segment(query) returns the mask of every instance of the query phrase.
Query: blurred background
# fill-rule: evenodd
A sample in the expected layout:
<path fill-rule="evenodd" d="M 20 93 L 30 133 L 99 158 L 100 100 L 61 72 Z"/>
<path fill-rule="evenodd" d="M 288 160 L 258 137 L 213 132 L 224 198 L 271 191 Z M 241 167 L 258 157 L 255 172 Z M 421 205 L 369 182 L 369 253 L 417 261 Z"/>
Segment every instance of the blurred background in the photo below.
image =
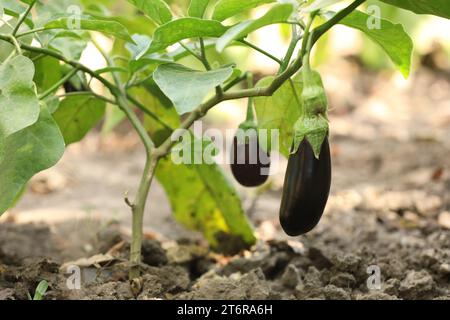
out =
<path fill-rule="evenodd" d="M 386 54 L 375 44 L 357 31 L 343 26 L 337 26 L 317 44 L 314 54 L 314 64 L 322 74 L 331 107 L 331 134 L 333 161 L 333 177 L 331 197 L 323 221 L 307 239 L 317 237 L 325 233 L 330 237 L 340 238 L 341 246 L 354 244 L 351 240 L 359 234 L 367 237 L 378 230 L 420 230 L 432 227 L 450 229 L 450 35 L 450 21 L 430 16 L 421 16 L 370 0 L 366 5 L 375 4 L 381 7 L 382 18 L 402 23 L 413 39 L 415 45 L 412 74 L 407 80 L 395 69 Z M 143 164 L 144 154 L 137 137 L 126 122 L 122 122 L 114 108 L 109 108 L 107 120 L 80 143 L 70 146 L 57 166 L 34 177 L 18 206 L 1 217 L 0 221 L 14 221 L 18 223 L 43 222 L 55 226 L 68 222 L 73 227 L 63 227 L 65 237 L 77 239 L 69 256 L 85 256 L 92 248 L 89 244 L 97 231 L 107 225 L 113 224 L 126 233 L 130 230 L 130 213 L 123 200 L 126 193 L 134 195 Z M 244 189 L 236 185 L 244 202 L 244 206 L 261 240 L 286 239 L 278 224 L 278 211 L 286 161 L 280 158 L 280 169 L 270 179 L 268 184 L 258 189 Z M 161 187 L 155 182 L 151 190 L 145 225 L 148 236 L 164 240 L 173 240 L 185 237 L 202 241 L 198 234 L 185 229 L 174 221 L 168 201 Z M 238 69 L 254 71 L 257 79 L 274 74 L 277 70 L 277 64 L 257 52 L 241 47 L 230 47 L 221 57 L 212 49 L 207 52 L 212 63 L 238 62 Z M 152 34 L 154 27 L 148 20 L 144 31 L 140 22 L 146 19 L 125 1 L 98 1 L 84 0 L 83 5 L 109 10 L 121 20 L 133 33 Z M 248 40 L 278 57 L 283 56 L 289 43 L 290 27 L 276 25 L 263 28 L 251 34 Z M 246 100 L 222 103 L 210 112 L 206 119 L 207 126 L 224 130 L 236 128 L 245 118 Z M 92 68 L 105 67 L 105 62 L 94 46 L 89 45 L 83 53 L 81 61 Z M 96 34 L 96 39 L 106 51 L 116 52 L 123 50 L 123 42 L 114 44 L 106 37 Z M 188 0 L 171 0 L 171 8 L 178 16 L 187 11 Z M 268 8 L 263 6 L 250 12 L 251 17 L 262 16 Z M 182 63 L 199 68 L 198 62 L 191 58 L 185 58 Z M 90 232 L 92 236 L 82 239 L 78 232 Z M 67 234 L 67 228 L 73 228 L 79 231 Z M 407 239 L 402 231 L 399 240 Z"/>

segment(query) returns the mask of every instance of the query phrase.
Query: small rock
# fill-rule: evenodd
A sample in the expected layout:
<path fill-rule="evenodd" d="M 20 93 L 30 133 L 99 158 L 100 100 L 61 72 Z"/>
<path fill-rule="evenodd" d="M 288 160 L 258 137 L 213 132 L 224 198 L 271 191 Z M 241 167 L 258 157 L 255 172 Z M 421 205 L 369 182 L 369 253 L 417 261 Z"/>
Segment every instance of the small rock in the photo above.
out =
<path fill-rule="evenodd" d="M 14 294 L 14 290 L 10 288 L 6 288 L 8 289 L 4 289 L 0 290 L 0 300 L 15 300 Z"/>
<path fill-rule="evenodd" d="M 164 249 L 163 249 L 158 241 L 154 240 L 145 239 L 142 244 L 142 258 L 143 262 L 151 266 L 160 266 L 165 265 L 169 262 Z"/>
<path fill-rule="evenodd" d="M 399 298 L 393 295 L 390 295 L 382 292 L 376 291 L 371 291 L 371 292 L 363 294 L 360 294 L 356 295 L 355 299 L 358 300 L 398 300 Z"/>
<path fill-rule="evenodd" d="M 116 287 L 116 293 L 119 299 L 133 299 L 134 297 L 130 287 L 129 283 L 123 282 L 119 282 Z"/>
<path fill-rule="evenodd" d="M 339 254 L 334 256 L 333 257 L 333 261 L 337 269 L 341 271 L 346 272 L 357 273 L 361 262 L 361 258 L 359 256 L 352 254 L 347 254 L 343 255 Z"/>
<path fill-rule="evenodd" d="M 438 217 L 438 224 L 443 227 L 447 229 L 450 229 L 450 212 L 446 211 L 442 212 L 441 212 Z"/>
<path fill-rule="evenodd" d="M 400 294 L 404 297 L 408 299 L 414 299 L 426 297 L 435 287 L 435 283 L 432 277 L 426 270 L 417 271 L 411 270 L 413 271 L 409 271 L 405 279 L 401 283 L 399 289 Z"/>
<path fill-rule="evenodd" d="M 300 274 L 298 268 L 291 264 L 289 264 L 286 268 L 281 278 L 281 282 L 284 286 L 288 288 L 293 289 L 298 285 L 301 280 L 300 279 Z"/>
<path fill-rule="evenodd" d="M 194 285 L 191 292 L 182 294 L 177 297 L 180 299 L 187 299 L 238 300 L 246 299 L 253 300 L 258 300 L 267 299 L 270 295 L 270 287 L 264 277 L 262 270 L 258 268 L 241 276 L 237 274 L 230 277 L 219 276 L 213 273 L 202 276 Z"/>
<path fill-rule="evenodd" d="M 398 290 L 400 286 L 401 283 L 400 280 L 393 278 L 389 279 L 383 284 L 383 292 L 389 295 L 396 296 L 398 295 Z"/>
<path fill-rule="evenodd" d="M 316 287 L 318 288 L 323 286 L 323 284 L 321 278 L 321 273 L 315 267 L 311 266 L 312 267 L 309 267 L 307 272 L 304 278 L 304 284 L 305 288 L 311 288 Z"/>
<path fill-rule="evenodd" d="M 337 287 L 333 285 L 328 285 L 322 289 L 323 294 L 325 295 L 326 299 L 331 300 L 349 300 L 351 299 L 350 294 L 343 289 Z"/>
<path fill-rule="evenodd" d="M 330 284 L 331 284 L 338 287 L 345 288 L 352 288 L 354 287 L 356 283 L 356 279 L 355 278 L 352 274 L 346 273 L 339 273 L 339 274 L 332 276 L 330 280 Z"/>
<path fill-rule="evenodd" d="M 448 263 L 444 263 L 439 266 L 439 273 L 443 275 L 450 275 L 450 264 Z"/>

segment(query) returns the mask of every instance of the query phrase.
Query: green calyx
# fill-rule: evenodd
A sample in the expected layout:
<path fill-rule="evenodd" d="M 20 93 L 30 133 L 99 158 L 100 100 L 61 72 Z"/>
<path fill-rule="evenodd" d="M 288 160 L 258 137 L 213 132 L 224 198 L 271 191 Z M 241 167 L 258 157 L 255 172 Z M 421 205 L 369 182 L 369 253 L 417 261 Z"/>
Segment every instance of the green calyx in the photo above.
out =
<path fill-rule="evenodd" d="M 240 124 L 238 128 L 243 130 L 245 131 L 253 129 L 253 130 L 257 130 L 258 127 L 257 126 L 254 120 L 246 120 Z"/>
<path fill-rule="evenodd" d="M 320 115 L 315 115 L 307 117 L 301 117 L 294 125 L 294 140 L 293 147 L 290 153 L 296 153 L 302 141 L 305 139 L 309 142 L 313 150 L 315 157 L 319 159 L 321 147 L 325 139 L 328 135 L 329 131 L 329 125 L 327 119 Z"/>
<path fill-rule="evenodd" d="M 296 153 L 301 143 L 305 138 L 309 142 L 317 159 L 319 158 L 322 145 L 329 132 L 329 126 L 327 114 L 328 108 L 328 103 L 326 94 L 320 74 L 316 71 L 311 69 L 309 61 L 309 54 L 307 54 L 304 59 L 304 67 L 302 71 L 303 87 L 301 98 L 303 107 L 303 114 L 294 125 L 294 141 L 291 153 Z"/>

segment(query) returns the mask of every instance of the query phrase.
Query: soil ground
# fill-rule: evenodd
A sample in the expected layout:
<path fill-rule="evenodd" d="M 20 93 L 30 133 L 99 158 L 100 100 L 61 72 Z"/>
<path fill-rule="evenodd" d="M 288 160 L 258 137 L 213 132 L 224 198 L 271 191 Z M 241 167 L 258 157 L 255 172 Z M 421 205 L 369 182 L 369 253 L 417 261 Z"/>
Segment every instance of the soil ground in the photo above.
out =
<path fill-rule="evenodd" d="M 343 61 L 341 66 L 324 72 L 331 103 L 336 108 L 331 116 L 332 132 L 333 174 L 332 190 L 323 220 L 315 230 L 305 236 L 290 239 L 282 233 L 277 220 L 283 173 L 274 176 L 268 191 L 258 196 L 256 191 L 241 190 L 245 206 L 259 237 L 258 243 L 249 251 L 230 257 L 211 252 L 198 234 L 184 229 L 173 220 L 163 190 L 156 183 L 152 188 L 149 209 L 146 216 L 146 238 L 143 249 L 144 272 L 140 282 L 141 290 L 137 291 L 127 281 L 129 213 L 123 202 L 123 193 L 128 190 L 133 194 L 144 156 L 133 135 L 117 134 L 103 140 L 94 134 L 84 142 L 70 148 L 58 166 L 41 174 L 33 180 L 28 191 L 18 206 L 2 218 L 0 225 L 0 299 L 27 299 L 27 293 L 33 293 L 39 281 L 45 279 L 50 283 L 46 299 L 377 299 L 450 299 L 450 77 L 422 68 L 410 82 L 393 81 L 389 75 L 361 72 L 353 62 Z M 81 290 L 69 290 L 67 286 L 67 266 L 73 264 L 82 266 Z M 380 288 L 370 287 L 371 279 L 368 270 L 380 270 Z"/>

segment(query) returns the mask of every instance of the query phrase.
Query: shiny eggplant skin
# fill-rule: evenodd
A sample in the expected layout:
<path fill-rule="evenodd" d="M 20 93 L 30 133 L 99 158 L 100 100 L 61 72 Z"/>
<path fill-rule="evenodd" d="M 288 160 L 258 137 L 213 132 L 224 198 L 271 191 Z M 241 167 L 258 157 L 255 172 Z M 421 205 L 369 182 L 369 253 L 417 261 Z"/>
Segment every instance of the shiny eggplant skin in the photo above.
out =
<path fill-rule="evenodd" d="M 256 187 L 265 183 L 268 178 L 268 172 L 270 168 L 270 156 L 260 147 L 257 137 L 251 137 L 249 141 L 240 143 L 237 137 L 234 137 L 231 158 L 231 170 L 235 179 L 243 186 L 248 187 Z M 252 163 L 250 155 L 252 148 L 250 144 L 256 142 L 256 149 L 258 153 L 255 163 Z M 266 171 L 267 173 L 261 172 Z"/>
<path fill-rule="evenodd" d="M 319 160 L 315 157 L 311 146 L 307 140 L 303 140 L 299 147 L 298 151 L 290 156 L 284 183 L 282 200 L 280 210 L 280 223 L 284 231 L 290 236 L 298 236 L 306 233 L 310 231 L 317 225 L 321 218 L 328 199 L 331 182 L 331 159 L 328 138 L 326 138 L 322 145 Z"/>

